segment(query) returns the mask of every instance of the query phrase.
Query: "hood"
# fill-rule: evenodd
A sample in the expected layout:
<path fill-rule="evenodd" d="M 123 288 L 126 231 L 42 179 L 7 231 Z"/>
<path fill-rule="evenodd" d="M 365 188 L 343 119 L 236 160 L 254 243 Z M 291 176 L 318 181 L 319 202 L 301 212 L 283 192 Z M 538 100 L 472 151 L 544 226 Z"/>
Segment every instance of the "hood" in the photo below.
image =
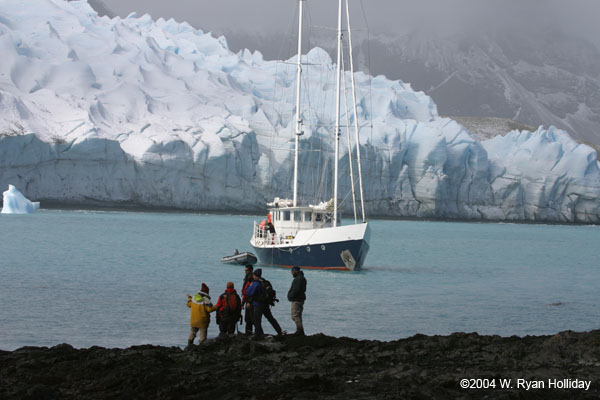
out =
<path fill-rule="evenodd" d="M 192 302 L 196 304 L 203 304 L 207 302 L 205 301 L 210 301 L 210 296 L 207 294 L 201 291 L 198 292 L 198 293 L 193 296 L 192 297 Z"/>

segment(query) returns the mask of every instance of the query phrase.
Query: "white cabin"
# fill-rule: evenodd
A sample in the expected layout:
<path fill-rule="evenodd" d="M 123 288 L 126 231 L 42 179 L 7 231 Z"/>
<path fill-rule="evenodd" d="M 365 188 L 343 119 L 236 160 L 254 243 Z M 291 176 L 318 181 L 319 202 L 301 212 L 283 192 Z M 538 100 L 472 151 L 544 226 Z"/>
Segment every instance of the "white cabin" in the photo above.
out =
<path fill-rule="evenodd" d="M 292 207 L 292 200 L 275 198 L 274 202 L 267 204 L 275 232 L 274 234 L 270 233 L 265 220 L 258 225 L 255 221 L 254 242 L 258 245 L 262 244 L 265 245 L 293 245 L 293 241 L 299 231 L 333 227 L 333 209 L 331 205 L 331 201 L 317 205 L 302 206 Z M 338 214 L 338 221 L 342 220 Z M 259 239 L 269 239 L 263 241 Z"/>

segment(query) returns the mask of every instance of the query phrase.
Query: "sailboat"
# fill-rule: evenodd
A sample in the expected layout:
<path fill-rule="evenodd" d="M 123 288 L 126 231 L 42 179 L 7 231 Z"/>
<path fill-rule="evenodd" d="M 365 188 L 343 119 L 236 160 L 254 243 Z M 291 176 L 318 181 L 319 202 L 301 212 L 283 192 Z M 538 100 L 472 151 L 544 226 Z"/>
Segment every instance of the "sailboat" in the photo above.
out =
<path fill-rule="evenodd" d="M 301 116 L 302 41 L 303 0 L 298 0 L 298 52 L 297 57 L 295 138 L 293 184 L 293 199 L 282 199 L 277 197 L 268 205 L 268 219 L 259 223 L 255 221 L 253 232 L 250 242 L 261 264 L 292 268 L 296 266 L 308 269 L 337 270 L 357 270 L 363 266 L 369 249 L 370 229 L 365 216 L 359 146 L 356 98 L 354 91 L 354 79 L 349 8 L 346 0 L 346 15 L 350 64 L 350 72 L 354 105 L 354 121 L 362 222 L 357 220 L 356 205 L 354 224 L 342 225 L 338 200 L 338 174 L 340 130 L 340 95 L 342 72 L 342 18 L 343 0 L 339 0 L 337 36 L 337 60 L 335 132 L 332 138 L 335 146 L 333 188 L 333 196 L 331 200 L 314 205 L 298 205 L 298 168 L 299 140 L 303 133 L 303 122 Z M 350 167 L 354 203 L 357 199 L 354 190 L 354 178 Z M 347 157 L 351 158 L 351 149 Z"/>

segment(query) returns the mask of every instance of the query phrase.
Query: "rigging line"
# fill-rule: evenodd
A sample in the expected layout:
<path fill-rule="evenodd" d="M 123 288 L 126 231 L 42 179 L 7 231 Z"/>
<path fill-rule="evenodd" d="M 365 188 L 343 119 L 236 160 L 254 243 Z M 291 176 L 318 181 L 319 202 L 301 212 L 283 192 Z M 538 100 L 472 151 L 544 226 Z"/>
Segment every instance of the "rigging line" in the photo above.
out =
<path fill-rule="evenodd" d="M 317 137 L 320 151 L 320 155 L 318 158 L 317 170 L 312 170 L 317 173 L 317 181 L 318 185 L 313 192 L 319 199 L 323 199 L 325 191 L 324 188 L 330 186 L 326 184 L 328 177 L 329 163 L 330 161 L 328 155 L 329 150 L 322 137 Z M 319 127 L 325 127 L 328 126 L 319 122 L 322 118 L 317 111 L 317 109 L 325 110 L 328 103 L 327 98 L 331 95 L 330 91 L 316 91 L 321 95 L 314 99 L 319 100 L 316 105 L 313 99 L 315 91 L 306 90 L 308 100 L 307 104 L 310 108 L 310 116 L 318 122 L 308 125 Z M 328 68 L 320 68 L 316 71 L 318 74 L 318 81 L 321 88 L 325 86 L 329 80 L 331 73 Z M 315 70 L 312 68 L 307 68 L 307 73 L 305 74 L 306 84 L 309 85 L 312 81 Z M 326 63 L 322 62 L 318 64 L 324 65 Z"/>
<path fill-rule="evenodd" d="M 350 195 L 350 193 L 351 192 L 347 191 L 345 196 L 344 197 L 340 202 L 339 208 L 342 209 L 343 209 L 344 205 L 345 205 L 347 200 Z"/>
<path fill-rule="evenodd" d="M 318 195 L 319 173 L 320 163 L 319 158 L 322 156 L 320 155 L 321 149 L 317 145 L 315 138 L 310 138 L 309 141 L 310 145 L 309 150 L 310 151 L 307 164 L 305 164 L 305 176 L 310 177 L 310 185 L 305 184 L 305 189 L 308 193 L 305 192 L 305 196 L 309 198 L 316 198 Z M 308 167 L 316 164 L 316 169 Z M 310 189 L 310 192 L 307 191 Z"/>
<path fill-rule="evenodd" d="M 332 35 L 330 40 L 325 40 L 326 43 L 321 46 L 326 56 L 321 63 L 323 65 L 328 65 L 328 68 L 319 68 L 318 71 L 319 80 L 321 91 L 321 99 L 320 110 L 326 110 L 325 106 L 329 104 L 328 99 L 329 97 L 335 93 L 329 93 L 335 91 L 326 91 L 323 94 L 323 89 L 332 84 L 331 80 L 334 75 L 334 70 L 332 67 L 333 60 L 332 59 L 332 54 L 334 54 L 337 46 L 337 37 Z M 323 112 L 321 115 L 315 112 L 319 120 L 327 120 L 331 121 L 330 113 L 328 118 Z"/>
<path fill-rule="evenodd" d="M 355 225 L 357 222 L 356 195 L 354 183 L 353 172 L 352 146 L 350 132 L 350 121 L 348 105 L 347 96 L 347 91 L 346 74 L 343 72 L 342 77 L 343 83 L 346 123 L 347 142 L 349 167 L 351 187 L 353 200 L 353 209 Z M 343 48 L 342 49 L 342 70 L 345 71 L 344 57 Z"/>
<path fill-rule="evenodd" d="M 289 62 L 287 61 L 280 60 L 276 62 L 279 64 L 284 64 L 296 66 L 298 64 L 296 63 Z M 316 65 L 321 65 L 323 64 L 309 63 L 305 62 L 301 62 L 301 65 L 307 66 Z"/>
<path fill-rule="evenodd" d="M 290 253 L 291 253 L 301 248 L 310 243 L 311 240 L 316 233 L 317 233 L 318 229 L 312 229 L 313 232 L 310 235 L 305 242 L 305 244 L 300 245 L 296 247 L 290 247 Z M 279 248 L 278 249 L 280 251 L 284 251 Z"/>
<path fill-rule="evenodd" d="M 303 93 L 305 93 L 306 107 L 308 110 L 306 117 L 306 121 L 310 121 L 311 116 L 310 113 L 313 109 L 310 97 L 309 92 L 310 81 L 309 76 L 311 68 L 307 68 L 302 70 L 303 74 L 302 75 L 303 78 L 302 85 L 304 89 Z M 307 26 L 308 35 L 304 35 L 302 39 L 306 39 L 307 45 L 303 48 L 308 49 L 305 54 L 307 55 L 311 48 L 311 39 L 313 35 L 312 30 L 312 16 L 310 6 L 310 2 L 306 1 L 304 7 L 305 12 L 306 16 Z M 308 63 L 308 58 L 306 58 L 307 61 L 303 62 L 302 65 L 310 66 L 315 65 L 320 65 L 313 63 Z M 309 126 L 311 125 L 303 121 L 303 125 Z"/>
<path fill-rule="evenodd" d="M 298 182 L 299 186 L 299 197 L 307 198 L 307 190 L 314 194 L 315 192 L 315 176 L 312 168 L 314 156 L 316 157 L 315 153 L 319 153 L 320 149 L 315 149 L 311 131 L 311 138 L 307 139 L 307 134 L 299 144 L 299 152 L 304 155 L 308 152 L 308 160 L 306 156 L 299 160 L 304 160 L 305 162 L 301 163 L 302 167 L 302 180 Z M 314 117 L 314 113 L 310 95 L 310 78 L 311 66 L 318 64 L 308 62 L 308 56 L 305 61 L 301 64 L 307 67 L 302 69 L 302 79 L 301 83 L 303 90 L 305 111 L 300 113 L 303 121 L 303 127 L 307 128 L 311 126 L 311 122 Z M 311 11 L 310 2 L 306 1 L 303 8 L 306 22 L 306 31 L 308 34 L 303 35 L 302 39 L 304 43 L 302 45 L 308 55 L 311 47 L 311 39 L 313 35 L 312 27 L 313 23 Z M 302 150 L 302 145 L 306 146 L 308 140 L 309 149 Z"/>
<path fill-rule="evenodd" d="M 312 29 L 313 25 L 312 20 L 313 22 L 310 5 L 311 2 L 306 1 L 305 3 L 306 3 L 304 7 L 306 15 L 307 25 L 308 35 L 304 37 L 306 37 L 307 44 L 305 48 L 309 49 L 310 51 L 311 47 L 311 38 L 313 37 L 313 33 Z"/>
<path fill-rule="evenodd" d="M 341 201 L 340 200 L 339 208 L 343 210 L 344 205 L 345 205 L 347 200 L 350 195 L 350 194 L 349 190 Z"/>
<path fill-rule="evenodd" d="M 337 31 L 337 28 L 333 28 L 325 26 L 315 25 L 314 26 L 315 28 L 332 31 Z M 365 29 L 361 29 L 353 28 L 352 31 L 361 31 Z M 342 32 L 347 32 L 350 30 L 348 29 L 342 29 Z"/>
<path fill-rule="evenodd" d="M 314 118 L 317 123 L 308 123 L 307 126 L 325 126 L 319 122 L 321 119 L 318 112 L 316 111 L 319 107 L 324 110 L 325 104 L 327 103 L 326 99 L 328 94 L 327 92 L 322 98 L 322 102 L 314 106 L 311 96 L 314 95 L 314 91 L 311 92 L 308 88 L 312 79 L 312 68 L 307 68 L 305 75 L 306 79 L 305 83 L 306 87 L 305 93 L 307 93 L 307 106 L 312 114 L 312 118 Z M 321 87 L 323 87 L 323 68 L 319 68 L 319 72 Z M 320 65 L 324 65 L 324 63 L 319 63 Z"/>
<path fill-rule="evenodd" d="M 305 125 L 313 127 L 322 127 L 331 128 L 335 125 L 332 125 L 320 123 L 321 124 L 302 124 Z M 367 127 L 370 125 L 366 123 L 358 126 L 361 128 Z"/>
<path fill-rule="evenodd" d="M 371 78 L 369 81 L 369 107 L 370 111 L 369 114 L 371 117 L 373 108 L 372 93 L 372 80 L 371 62 L 370 41 L 371 43 L 370 34 L 370 30 L 363 2 L 363 0 L 360 0 L 361 9 L 366 28 L 367 34 L 367 67 L 369 74 Z M 370 130 L 371 135 L 370 139 L 373 143 L 373 125 L 371 119 Z"/>
<path fill-rule="evenodd" d="M 358 123 L 358 117 L 356 96 L 355 89 L 355 81 L 352 48 L 352 40 L 350 28 L 349 0 L 346 0 L 346 12 L 348 28 L 348 41 L 350 64 L 350 72 L 352 88 L 354 121 L 355 133 L 355 138 L 357 145 L 356 149 L 357 157 L 358 171 L 359 185 L 362 219 L 365 223 L 366 219 L 364 204 L 364 200 L 362 176 L 360 152 L 360 143 Z"/>
<path fill-rule="evenodd" d="M 295 32 L 294 28 L 296 22 L 298 18 L 297 15 L 298 9 L 293 6 L 293 12 L 291 16 L 290 22 L 288 26 L 290 30 L 288 34 L 283 36 L 281 42 L 278 52 L 280 60 L 288 59 L 291 53 L 292 54 L 293 39 Z M 287 46 L 286 51 L 284 54 L 284 46 Z"/>
<path fill-rule="evenodd" d="M 290 152 L 294 152 L 294 149 L 287 147 L 281 147 L 273 146 L 272 150 L 279 151 Z M 324 152 L 320 149 L 305 149 L 307 150 L 302 150 L 302 153 L 304 153 L 308 154 L 312 152 L 319 153 Z"/>
<path fill-rule="evenodd" d="M 324 188 L 330 186 L 328 182 L 330 178 L 329 170 L 331 158 L 329 156 L 329 148 L 327 152 L 322 152 L 319 158 L 319 163 L 321 171 L 321 175 L 319 179 L 318 196 L 320 200 L 324 201 L 326 196 L 329 196 L 325 192 Z M 323 148 L 323 140 L 321 137 L 320 143 L 320 147 Z"/>
<path fill-rule="evenodd" d="M 277 191 L 273 185 L 275 173 L 274 163 L 276 158 L 273 153 L 276 148 L 275 144 L 276 138 L 280 137 L 279 133 L 281 129 L 277 129 L 277 125 L 283 127 L 279 123 L 282 119 L 284 104 L 287 97 L 286 95 L 287 89 L 284 84 L 289 80 L 290 68 L 286 65 L 281 66 L 279 62 L 276 62 L 275 69 L 273 101 L 271 103 L 271 109 L 269 113 L 276 113 L 271 118 L 275 117 L 278 121 L 272 121 L 272 133 L 269 142 L 269 169 L 270 183 L 268 186 L 268 193 L 270 198 L 273 198 Z M 292 43 L 291 39 L 294 35 L 294 20 L 297 16 L 297 10 L 293 7 L 292 20 L 289 25 L 290 33 L 284 36 L 280 42 L 279 53 L 280 58 L 288 57 L 291 51 Z M 288 48 L 284 55 L 284 47 Z"/>

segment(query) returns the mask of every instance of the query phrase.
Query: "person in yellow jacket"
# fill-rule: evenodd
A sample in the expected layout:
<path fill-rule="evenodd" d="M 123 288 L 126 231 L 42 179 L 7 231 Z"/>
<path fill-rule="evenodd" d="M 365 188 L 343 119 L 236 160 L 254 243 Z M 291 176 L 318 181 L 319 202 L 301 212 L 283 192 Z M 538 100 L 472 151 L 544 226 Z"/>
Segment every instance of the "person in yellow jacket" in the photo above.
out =
<path fill-rule="evenodd" d="M 202 284 L 201 290 L 193 296 L 188 294 L 187 305 L 191 310 L 190 317 L 190 328 L 191 326 L 190 334 L 188 338 L 188 344 L 187 348 L 191 348 L 192 345 L 197 333 L 199 332 L 199 342 L 202 343 L 207 339 L 207 330 L 210 323 L 210 313 L 216 309 L 211 302 L 211 299 L 209 295 L 209 288 L 204 282 Z"/>

